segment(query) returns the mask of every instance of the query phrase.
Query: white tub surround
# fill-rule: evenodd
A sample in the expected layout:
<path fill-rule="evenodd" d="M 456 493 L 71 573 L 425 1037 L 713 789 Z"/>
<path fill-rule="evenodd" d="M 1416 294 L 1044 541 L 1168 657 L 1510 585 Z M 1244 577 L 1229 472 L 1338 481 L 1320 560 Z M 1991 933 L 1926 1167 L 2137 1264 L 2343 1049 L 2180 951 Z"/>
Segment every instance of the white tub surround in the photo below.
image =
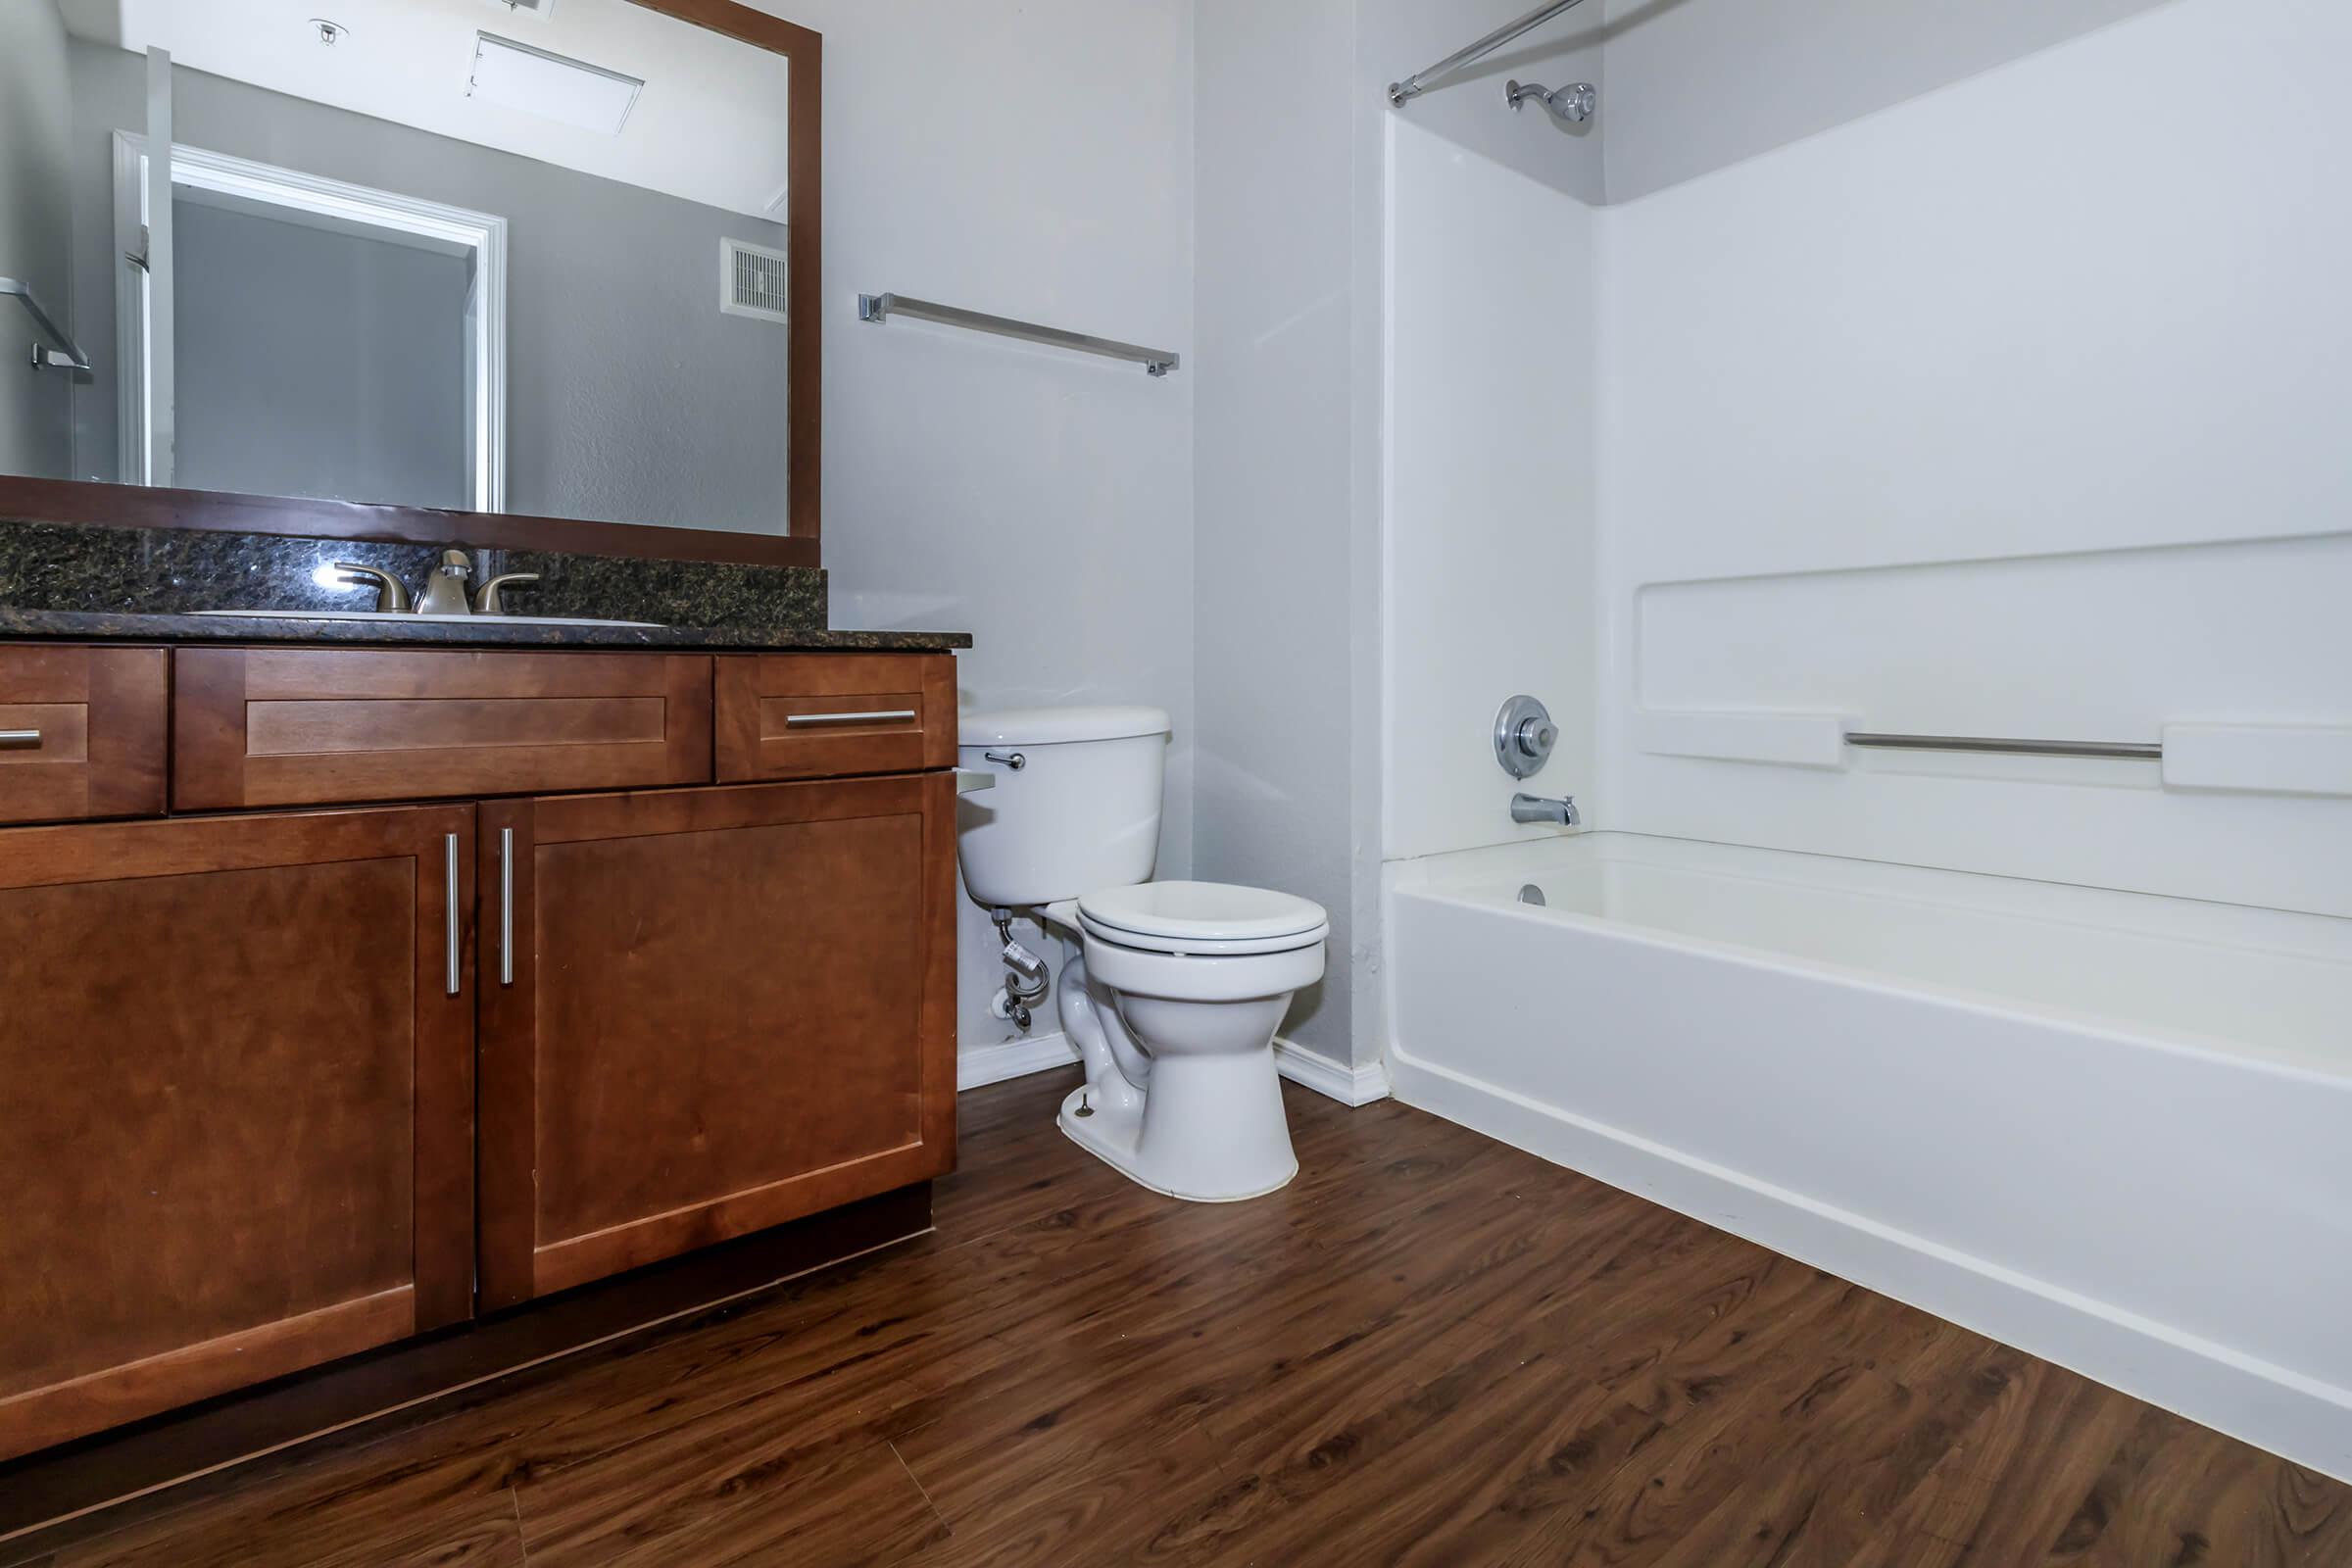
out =
<path fill-rule="evenodd" d="M 1835 1272 L 2339 1477 L 2352 1477 L 2352 920 L 1773 851 L 1606 833 L 1399 862 L 1389 869 L 1393 1077 L 1398 1098 Z"/>

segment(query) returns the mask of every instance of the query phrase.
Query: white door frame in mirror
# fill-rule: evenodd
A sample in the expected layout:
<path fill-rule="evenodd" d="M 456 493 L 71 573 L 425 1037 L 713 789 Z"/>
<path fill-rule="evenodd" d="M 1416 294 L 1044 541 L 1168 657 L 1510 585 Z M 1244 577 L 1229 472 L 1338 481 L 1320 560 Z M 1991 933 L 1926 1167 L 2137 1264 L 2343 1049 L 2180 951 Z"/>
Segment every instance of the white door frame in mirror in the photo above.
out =
<path fill-rule="evenodd" d="M 501 217 L 322 177 L 175 143 L 171 158 L 172 185 L 222 206 L 339 232 L 359 232 L 473 259 L 472 281 L 466 308 L 467 354 L 466 447 L 471 463 L 471 510 L 496 513 L 506 511 L 506 220 Z M 143 225 L 146 220 L 146 138 L 119 129 L 114 135 L 117 242 L 121 257 L 118 293 L 118 361 L 121 371 L 121 471 L 124 482 L 151 483 L 147 437 L 151 358 L 146 348 L 150 291 L 155 281 L 144 262 Z"/>

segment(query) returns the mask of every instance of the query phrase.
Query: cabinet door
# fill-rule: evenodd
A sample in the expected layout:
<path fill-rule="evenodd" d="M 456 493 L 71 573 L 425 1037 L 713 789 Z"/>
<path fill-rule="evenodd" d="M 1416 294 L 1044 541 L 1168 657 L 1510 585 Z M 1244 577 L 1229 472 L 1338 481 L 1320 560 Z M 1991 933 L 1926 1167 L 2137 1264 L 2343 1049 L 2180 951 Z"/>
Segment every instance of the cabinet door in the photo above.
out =
<path fill-rule="evenodd" d="M 953 775 L 926 775 L 483 804 L 481 879 L 485 890 L 479 1086 L 481 1291 L 485 1307 L 511 1304 L 943 1173 L 952 1166 L 955 1130 Z"/>
<path fill-rule="evenodd" d="M 465 928 L 472 878 L 472 808 L 438 808 L 11 829 L 0 835 L 0 1069 L 7 1106 L 0 1118 L 0 1455 L 26 1451 L 459 1320 L 470 1312 L 472 983 Z"/>

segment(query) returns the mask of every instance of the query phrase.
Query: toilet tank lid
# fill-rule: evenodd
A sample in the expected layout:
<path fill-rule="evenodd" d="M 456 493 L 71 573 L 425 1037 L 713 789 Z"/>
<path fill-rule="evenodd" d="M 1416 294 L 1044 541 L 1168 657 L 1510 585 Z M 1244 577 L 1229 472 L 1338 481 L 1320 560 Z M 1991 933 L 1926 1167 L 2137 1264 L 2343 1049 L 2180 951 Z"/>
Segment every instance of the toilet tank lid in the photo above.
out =
<path fill-rule="evenodd" d="M 1168 733 L 1172 725 L 1166 710 L 1140 705 L 1040 708 L 963 712 L 959 720 L 959 744 L 966 747 L 1008 745 L 1041 745 L 1104 740 Z"/>

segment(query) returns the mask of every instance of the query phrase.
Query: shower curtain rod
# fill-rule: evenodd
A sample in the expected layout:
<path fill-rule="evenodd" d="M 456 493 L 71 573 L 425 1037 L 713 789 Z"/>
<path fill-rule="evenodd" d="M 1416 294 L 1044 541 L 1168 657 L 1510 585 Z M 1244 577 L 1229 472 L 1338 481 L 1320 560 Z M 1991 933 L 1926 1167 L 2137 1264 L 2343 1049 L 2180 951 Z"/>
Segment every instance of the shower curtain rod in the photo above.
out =
<path fill-rule="evenodd" d="M 1398 108 L 1427 90 L 1430 78 L 1440 77 L 1488 54 L 1577 5 L 1584 0 L 1553 0 L 1546 4 L 1487 35 L 1399 82 L 1393 82 L 1387 90 L 1390 105 Z"/>

